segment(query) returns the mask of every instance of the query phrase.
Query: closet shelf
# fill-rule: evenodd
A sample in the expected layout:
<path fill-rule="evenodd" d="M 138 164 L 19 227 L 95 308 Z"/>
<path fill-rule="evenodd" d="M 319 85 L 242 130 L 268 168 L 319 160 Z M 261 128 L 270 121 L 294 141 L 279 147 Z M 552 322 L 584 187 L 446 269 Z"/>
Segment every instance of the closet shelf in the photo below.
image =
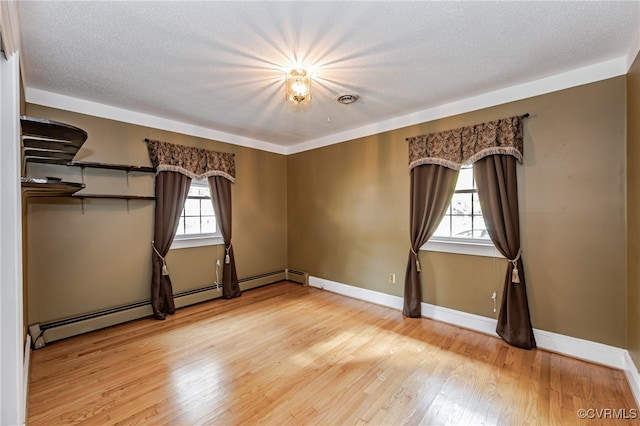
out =
<path fill-rule="evenodd" d="M 77 127 L 51 120 L 27 116 L 21 116 L 22 135 L 36 137 L 59 143 L 68 144 L 80 147 L 84 144 L 88 136 L 87 132 Z"/>
<path fill-rule="evenodd" d="M 74 126 L 50 120 L 26 116 L 21 116 L 23 158 L 25 162 L 34 162 L 50 164 L 67 164 L 84 144 L 88 136 L 87 132 Z"/>
<path fill-rule="evenodd" d="M 155 200 L 155 196 L 130 195 L 105 194 L 84 194 L 74 194 L 73 197 L 76 198 L 80 198 L 84 199 L 84 198 L 107 199 L 115 199 L 138 200 Z"/>
<path fill-rule="evenodd" d="M 74 157 L 87 139 L 88 135 L 84 130 L 67 124 L 45 119 L 26 116 L 21 116 L 23 167 L 28 162 L 60 165 L 77 167 L 86 168 L 95 168 L 127 171 L 127 184 L 130 172 L 155 173 L 155 168 L 147 166 L 140 166 L 81 161 L 73 161 Z M 71 196 L 82 199 L 91 198 L 137 200 L 154 200 L 155 196 L 76 193 L 85 187 L 84 183 L 65 182 L 57 178 L 22 178 L 21 183 L 24 196 L 51 197 L 62 197 Z"/>
<path fill-rule="evenodd" d="M 73 166 L 85 168 L 96 168 L 118 170 L 123 170 L 129 172 L 134 172 L 155 173 L 156 169 L 152 167 L 146 166 L 141 166 L 125 165 L 105 163 L 94 162 L 76 161 L 70 161 L 64 164 L 69 166 Z"/>
<path fill-rule="evenodd" d="M 35 197 L 65 197 L 70 196 L 80 190 L 85 188 L 85 185 L 81 183 L 67 182 L 55 179 L 23 178 L 21 180 L 22 191 L 24 196 Z"/>
<path fill-rule="evenodd" d="M 128 181 L 128 173 L 132 172 L 155 173 L 155 168 L 146 166 L 142 166 L 124 165 L 107 163 L 76 161 L 71 161 L 66 165 L 70 166 L 81 167 L 84 171 L 84 168 L 93 168 L 127 171 L 127 183 Z M 138 200 L 155 200 L 155 196 L 131 195 L 109 194 L 98 194 L 80 193 L 72 195 L 76 198 L 80 198 L 84 200 L 85 198 L 104 199 L 115 199 Z"/>

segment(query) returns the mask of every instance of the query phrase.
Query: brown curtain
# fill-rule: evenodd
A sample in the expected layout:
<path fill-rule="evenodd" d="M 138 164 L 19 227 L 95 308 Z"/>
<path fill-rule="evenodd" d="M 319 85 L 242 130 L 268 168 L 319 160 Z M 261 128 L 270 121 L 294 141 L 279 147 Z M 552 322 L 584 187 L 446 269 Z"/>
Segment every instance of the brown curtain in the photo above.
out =
<path fill-rule="evenodd" d="M 154 317 L 160 320 L 164 320 L 167 314 L 173 314 L 175 310 L 172 287 L 165 259 L 176 233 L 179 219 L 185 204 L 191 182 L 191 178 L 183 174 L 169 171 L 158 172 L 156 177 L 155 190 L 156 200 L 152 264 L 151 301 Z"/>
<path fill-rule="evenodd" d="M 454 192 L 459 171 L 435 164 L 426 164 L 412 168 L 410 174 L 410 227 L 411 247 L 406 272 L 405 281 L 403 314 L 408 317 L 421 317 L 421 292 L 420 265 L 418 255 L 420 249 L 428 240 L 437 228 L 444 214 Z"/>
<path fill-rule="evenodd" d="M 520 243 L 518 197 L 516 171 L 516 158 L 510 155 L 491 155 L 474 162 L 474 172 L 476 180 L 479 200 L 489 235 L 496 248 L 510 261 L 507 270 L 501 306 L 498 318 L 497 333 L 509 344 L 526 349 L 536 348 L 536 344 L 531 323 L 527 297 Z"/>
<path fill-rule="evenodd" d="M 218 225 L 224 240 L 225 248 L 225 257 L 223 269 L 223 298 L 233 298 L 241 296 L 236 269 L 233 247 L 231 243 L 232 229 L 231 183 L 226 177 L 220 176 L 210 176 L 208 180 L 211 192 L 211 197 Z"/>

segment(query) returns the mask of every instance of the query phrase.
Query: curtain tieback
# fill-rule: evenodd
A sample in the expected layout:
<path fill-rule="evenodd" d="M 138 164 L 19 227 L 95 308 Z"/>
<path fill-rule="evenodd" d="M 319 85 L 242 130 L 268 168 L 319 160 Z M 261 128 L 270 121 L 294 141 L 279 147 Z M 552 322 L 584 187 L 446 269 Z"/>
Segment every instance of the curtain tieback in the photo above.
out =
<path fill-rule="evenodd" d="M 418 254 L 413 248 L 412 246 L 410 249 L 413 254 L 414 255 L 416 264 L 417 272 L 421 272 L 421 267 Z"/>
<path fill-rule="evenodd" d="M 225 264 L 230 264 L 230 256 L 229 252 L 232 246 L 230 242 L 229 245 L 229 246 L 225 248 L 226 252 L 225 259 Z"/>
<path fill-rule="evenodd" d="M 153 240 L 152 243 L 152 247 L 155 252 L 162 261 L 162 276 L 170 275 L 167 267 L 165 258 L 163 257 L 155 247 Z"/>
<path fill-rule="evenodd" d="M 513 266 L 512 277 L 511 279 L 512 283 L 520 283 L 519 272 L 517 268 L 517 263 L 521 256 L 521 247 L 518 252 L 516 257 L 512 260 L 508 259 L 512 264 Z"/>

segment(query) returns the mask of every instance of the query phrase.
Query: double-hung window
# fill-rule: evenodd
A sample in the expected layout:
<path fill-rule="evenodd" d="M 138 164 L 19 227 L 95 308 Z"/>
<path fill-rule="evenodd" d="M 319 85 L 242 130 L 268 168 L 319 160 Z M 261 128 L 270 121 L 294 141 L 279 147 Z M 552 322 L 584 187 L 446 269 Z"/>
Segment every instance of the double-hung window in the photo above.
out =
<path fill-rule="evenodd" d="M 176 234 L 171 249 L 202 246 L 220 244 L 224 243 L 218 229 L 215 215 L 212 203 L 210 191 L 207 179 L 201 180 L 192 180 L 184 208 L 180 217 Z"/>
<path fill-rule="evenodd" d="M 429 241 L 422 248 L 426 250 L 486 256 L 501 256 L 491 241 L 483 218 L 474 177 L 472 164 L 461 167 L 454 193 L 440 224 Z"/>

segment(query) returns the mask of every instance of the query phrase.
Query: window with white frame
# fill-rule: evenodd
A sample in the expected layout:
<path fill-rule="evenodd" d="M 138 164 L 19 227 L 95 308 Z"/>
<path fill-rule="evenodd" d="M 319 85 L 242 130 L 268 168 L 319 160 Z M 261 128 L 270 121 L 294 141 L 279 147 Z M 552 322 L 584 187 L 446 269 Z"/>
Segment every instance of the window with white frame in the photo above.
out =
<path fill-rule="evenodd" d="M 466 165 L 461 168 L 454 193 L 440 224 L 429 241 L 422 249 L 428 250 L 487 256 L 500 256 L 491 241 L 483 218 L 474 177 L 472 165 Z"/>
<path fill-rule="evenodd" d="M 176 234 L 171 249 L 219 244 L 223 243 L 222 237 L 218 230 L 209 187 L 207 180 L 192 180 L 184 208 L 179 220 Z"/>

